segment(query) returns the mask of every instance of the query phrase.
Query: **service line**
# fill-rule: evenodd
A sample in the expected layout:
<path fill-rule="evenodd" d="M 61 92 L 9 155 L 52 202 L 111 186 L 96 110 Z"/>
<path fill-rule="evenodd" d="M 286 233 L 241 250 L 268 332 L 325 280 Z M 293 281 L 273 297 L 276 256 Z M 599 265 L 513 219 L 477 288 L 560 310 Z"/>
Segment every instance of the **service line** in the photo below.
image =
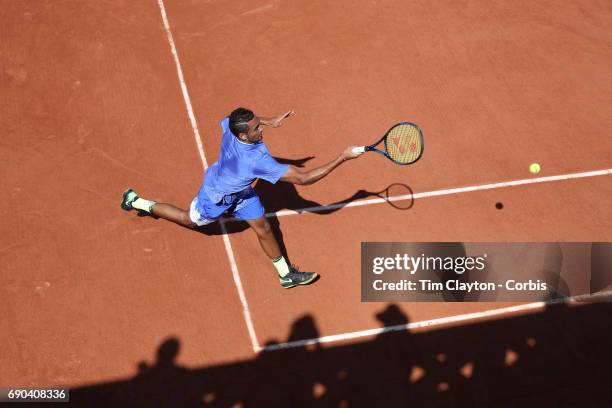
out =
<path fill-rule="evenodd" d="M 264 214 L 267 217 L 278 217 L 294 215 L 298 215 L 307 212 L 320 212 L 335 209 L 371 205 L 384 203 L 390 201 L 397 201 L 418 199 L 486 190 L 549 182 L 562 181 L 583 178 L 608 175 L 612 174 L 612 169 L 599 170 L 543 177 L 513 180 L 509 181 L 478 185 L 416 193 L 406 195 L 392 196 L 387 199 L 383 198 L 377 198 L 353 201 L 354 202 L 308 207 L 293 210 L 289 209 Z M 226 222 L 241 221 L 235 218 L 227 218 Z"/>

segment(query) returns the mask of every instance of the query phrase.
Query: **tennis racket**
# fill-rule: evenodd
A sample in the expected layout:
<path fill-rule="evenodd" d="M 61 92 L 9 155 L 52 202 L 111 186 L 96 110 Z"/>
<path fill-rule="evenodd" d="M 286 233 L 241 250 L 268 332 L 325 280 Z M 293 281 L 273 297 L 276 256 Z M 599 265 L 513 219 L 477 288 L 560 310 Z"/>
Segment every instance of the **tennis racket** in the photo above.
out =
<path fill-rule="evenodd" d="M 419 160 L 423 153 L 424 147 L 424 140 L 423 135 L 419 127 L 415 124 L 407 122 L 402 122 L 391 127 L 381 139 L 372 145 L 353 148 L 353 152 L 358 153 L 373 151 L 386 157 L 397 164 L 404 165 L 412 164 Z M 375 148 L 382 143 L 382 150 Z"/>

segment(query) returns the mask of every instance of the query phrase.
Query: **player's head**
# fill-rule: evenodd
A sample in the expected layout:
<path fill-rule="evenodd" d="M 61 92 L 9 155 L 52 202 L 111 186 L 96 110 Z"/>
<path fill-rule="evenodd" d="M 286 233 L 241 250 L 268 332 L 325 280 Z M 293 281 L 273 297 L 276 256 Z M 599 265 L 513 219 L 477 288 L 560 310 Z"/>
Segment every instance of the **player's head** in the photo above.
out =
<path fill-rule="evenodd" d="M 231 112 L 229 119 L 229 126 L 231 131 L 237 138 L 246 143 L 256 143 L 262 140 L 263 134 L 263 130 L 259 119 L 251 110 L 240 107 Z"/>

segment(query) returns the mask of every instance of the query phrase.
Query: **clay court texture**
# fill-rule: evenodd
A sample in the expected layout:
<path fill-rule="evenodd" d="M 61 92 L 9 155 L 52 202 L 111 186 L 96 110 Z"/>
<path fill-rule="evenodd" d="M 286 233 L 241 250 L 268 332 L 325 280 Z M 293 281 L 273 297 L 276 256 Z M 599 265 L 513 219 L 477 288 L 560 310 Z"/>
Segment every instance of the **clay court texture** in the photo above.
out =
<path fill-rule="evenodd" d="M 279 384 L 309 375 L 304 394 L 287 392 L 287 406 L 307 401 L 354 405 L 391 395 L 389 405 L 411 398 L 501 405 L 505 398 L 565 398 L 574 392 L 596 395 L 585 385 L 554 393 L 576 381 L 603 379 L 603 367 L 610 363 L 609 303 L 583 306 L 512 303 L 362 303 L 360 297 L 360 242 L 612 242 L 612 4 L 608 1 L 317 1 L 241 1 L 170 0 L 47 1 L 2 1 L 0 20 L 2 223 L 0 238 L 0 386 L 69 386 L 91 406 L 107 395 L 139 395 L 147 406 L 169 397 L 169 406 L 183 403 L 158 390 L 169 384 L 203 404 L 219 402 L 223 386 L 227 405 L 264 402 L 275 390 L 258 373 Z M 257 188 L 291 261 L 322 276 L 314 285 L 283 290 L 254 233 L 241 223 L 230 222 L 196 232 L 168 222 L 120 210 L 121 193 L 131 186 L 145 197 L 188 207 L 202 182 L 204 170 L 219 157 L 220 120 L 240 105 L 268 117 L 291 109 L 297 112 L 278 129 L 266 129 L 264 140 L 274 157 L 311 168 L 331 160 L 347 146 L 370 144 L 400 120 L 418 123 L 425 136 L 425 156 L 412 166 L 398 166 L 371 152 L 346 164 L 312 187 L 259 183 Z M 394 182 L 408 185 L 414 194 L 412 208 L 402 212 L 375 197 L 361 197 L 340 208 L 326 206 L 352 197 L 358 190 L 381 191 Z M 368 380 L 366 372 L 384 372 L 397 387 L 351 400 Z M 399 365 L 385 360 L 396 348 L 421 351 Z M 147 367 L 158 367 L 169 379 L 147 382 Z M 543 166 L 539 175 L 529 173 L 530 162 Z M 385 355 L 358 366 L 359 357 Z M 457 375 L 468 363 L 475 374 Z M 478 399 L 477 389 L 489 387 L 490 393 Z M 519 390 L 501 385 L 519 381 Z"/>

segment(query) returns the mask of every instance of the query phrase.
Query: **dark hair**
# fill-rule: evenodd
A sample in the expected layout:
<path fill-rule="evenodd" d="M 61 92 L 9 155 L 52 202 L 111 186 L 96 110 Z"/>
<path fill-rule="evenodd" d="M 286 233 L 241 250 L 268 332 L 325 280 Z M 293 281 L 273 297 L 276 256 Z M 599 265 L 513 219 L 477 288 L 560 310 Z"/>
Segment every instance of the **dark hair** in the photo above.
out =
<path fill-rule="evenodd" d="M 229 127 L 234 136 L 237 137 L 241 133 L 247 133 L 249 129 L 247 122 L 248 122 L 254 118 L 254 114 L 251 110 L 244 108 L 240 107 L 232 111 L 229 117 Z"/>

